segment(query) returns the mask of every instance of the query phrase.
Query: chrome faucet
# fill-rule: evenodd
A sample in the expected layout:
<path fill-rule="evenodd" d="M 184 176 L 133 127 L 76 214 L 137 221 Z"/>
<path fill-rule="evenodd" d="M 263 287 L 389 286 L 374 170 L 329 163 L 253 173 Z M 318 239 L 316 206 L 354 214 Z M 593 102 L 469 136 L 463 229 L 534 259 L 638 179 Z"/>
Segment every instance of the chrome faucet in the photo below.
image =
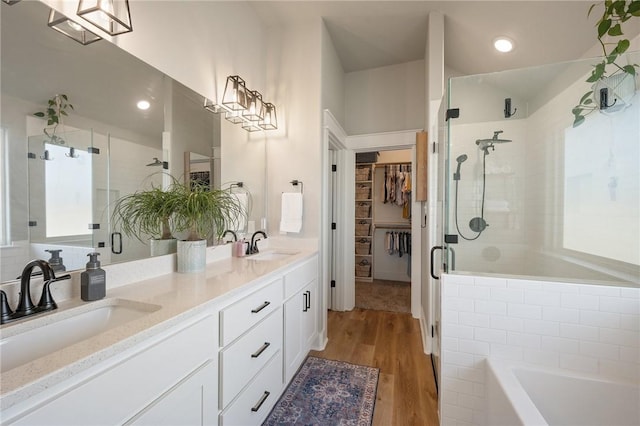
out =
<path fill-rule="evenodd" d="M 20 293 L 18 305 L 15 312 L 12 311 L 8 302 L 6 293 L 0 290 L 0 306 L 1 310 L 0 317 L 0 324 L 2 324 L 28 316 L 39 313 L 56 309 L 57 305 L 53 299 L 50 290 L 50 283 L 71 278 L 68 274 L 57 278 L 50 264 L 43 260 L 33 260 L 26 265 L 21 275 Z M 37 266 L 42 272 L 44 283 L 40 300 L 37 306 L 32 303 L 30 288 L 32 272 Z"/>
<path fill-rule="evenodd" d="M 266 234 L 263 230 L 259 230 L 255 232 L 254 232 L 251 238 L 251 241 L 249 246 L 247 249 L 246 253 L 247 255 L 259 253 L 258 247 L 257 246 L 257 242 L 263 238 L 256 239 L 258 240 L 255 239 L 258 234 L 261 234 L 266 240 L 267 236 Z"/>

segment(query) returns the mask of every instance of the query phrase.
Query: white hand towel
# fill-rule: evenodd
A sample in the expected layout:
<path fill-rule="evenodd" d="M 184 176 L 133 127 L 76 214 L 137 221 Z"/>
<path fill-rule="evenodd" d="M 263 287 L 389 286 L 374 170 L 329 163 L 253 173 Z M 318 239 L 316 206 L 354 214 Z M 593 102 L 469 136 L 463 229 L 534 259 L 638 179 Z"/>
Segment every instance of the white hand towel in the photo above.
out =
<path fill-rule="evenodd" d="M 302 227 L 303 207 L 303 193 L 282 193 L 281 216 L 280 231 L 283 232 L 299 233 Z"/>

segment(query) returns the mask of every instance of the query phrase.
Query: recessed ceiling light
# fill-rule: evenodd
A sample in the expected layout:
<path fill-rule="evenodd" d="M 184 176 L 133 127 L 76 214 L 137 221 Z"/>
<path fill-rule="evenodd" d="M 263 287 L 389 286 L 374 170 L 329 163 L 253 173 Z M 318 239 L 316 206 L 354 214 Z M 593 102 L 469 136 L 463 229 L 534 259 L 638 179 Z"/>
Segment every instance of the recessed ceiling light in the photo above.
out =
<path fill-rule="evenodd" d="M 140 110 L 145 110 L 149 109 L 150 105 L 150 104 L 148 101 L 144 100 L 140 100 L 137 104 L 137 108 L 142 109 Z"/>
<path fill-rule="evenodd" d="M 494 48 L 500 52 L 505 53 L 512 51 L 514 45 L 512 40 L 506 37 L 499 37 L 494 40 Z"/>

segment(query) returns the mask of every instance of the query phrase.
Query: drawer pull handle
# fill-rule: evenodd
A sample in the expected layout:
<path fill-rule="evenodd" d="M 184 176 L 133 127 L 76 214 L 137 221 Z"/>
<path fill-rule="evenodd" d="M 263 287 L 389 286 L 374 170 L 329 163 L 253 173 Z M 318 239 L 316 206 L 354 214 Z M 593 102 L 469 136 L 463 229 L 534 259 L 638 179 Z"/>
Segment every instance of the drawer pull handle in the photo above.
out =
<path fill-rule="evenodd" d="M 257 412 L 261 407 L 270 394 L 271 393 L 267 391 L 266 390 L 260 399 L 255 406 L 251 408 L 252 413 L 253 412 Z"/>
<path fill-rule="evenodd" d="M 256 352 L 251 355 L 252 358 L 258 358 L 270 345 L 270 343 L 269 342 L 265 342 Z"/>
<path fill-rule="evenodd" d="M 253 313 L 257 313 L 259 312 L 265 308 L 269 305 L 270 305 L 270 303 L 269 301 L 265 301 L 262 305 L 256 308 L 251 311 Z"/>

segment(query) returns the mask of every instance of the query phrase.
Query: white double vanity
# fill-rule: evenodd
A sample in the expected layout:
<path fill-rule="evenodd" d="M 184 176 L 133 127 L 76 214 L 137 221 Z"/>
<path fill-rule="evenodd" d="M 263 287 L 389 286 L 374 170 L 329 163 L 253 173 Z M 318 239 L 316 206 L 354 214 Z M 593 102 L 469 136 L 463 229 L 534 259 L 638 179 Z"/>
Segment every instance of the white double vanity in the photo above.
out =
<path fill-rule="evenodd" d="M 320 346 L 318 329 L 320 300 L 317 250 L 271 251 L 254 257 L 234 258 L 228 256 L 207 264 L 206 272 L 199 274 L 169 273 L 108 290 L 106 300 L 86 303 L 73 298 L 60 302 L 58 311 L 1 326 L 0 357 L 6 346 L 7 363 L 3 363 L 0 402 L 2 425 L 106 425 L 125 424 L 148 425 L 259 425 L 267 416 L 311 348 Z M 31 354 L 30 341 L 34 342 L 35 355 Z"/>

